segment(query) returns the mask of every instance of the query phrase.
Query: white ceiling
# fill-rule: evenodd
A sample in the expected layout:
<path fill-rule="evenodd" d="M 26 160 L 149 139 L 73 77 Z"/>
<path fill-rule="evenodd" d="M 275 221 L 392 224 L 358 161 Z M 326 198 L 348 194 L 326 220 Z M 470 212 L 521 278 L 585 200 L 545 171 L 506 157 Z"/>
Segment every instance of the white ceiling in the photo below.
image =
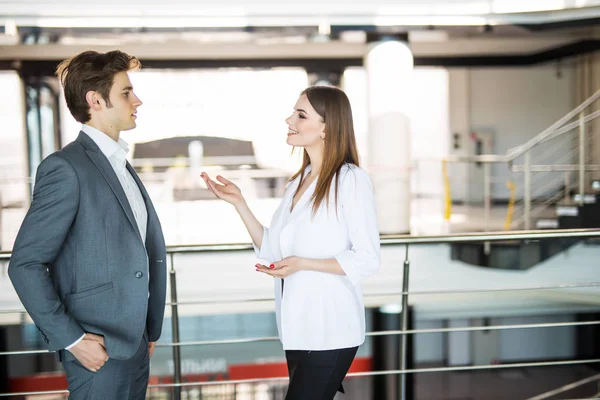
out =
<path fill-rule="evenodd" d="M 600 0 L 396 0 L 366 4 L 349 5 L 347 0 L 325 3 L 308 0 L 300 4 L 275 1 L 259 3 L 222 0 L 216 5 L 190 0 L 173 0 L 156 4 L 149 0 L 0 0 L 0 32 L 3 25 L 5 33 L 0 35 L 0 60 L 41 60 L 63 59 L 80 51 L 92 48 L 101 51 L 119 48 L 143 58 L 172 59 L 354 58 L 363 56 L 367 52 L 366 28 L 388 33 L 407 32 L 414 56 L 448 56 L 532 54 L 584 39 L 600 39 L 600 31 L 593 26 L 535 30 L 530 27 L 539 24 L 600 18 Z M 36 27 L 47 33 L 34 46 L 22 42 L 24 32 L 29 32 Z M 330 29 L 346 30 L 337 38 L 328 37 Z"/>
<path fill-rule="evenodd" d="M 410 26 L 460 26 L 518 24 L 535 24 L 600 16 L 600 0 L 401 0 L 351 5 L 346 1 L 323 3 L 316 1 L 307 1 L 300 3 L 280 2 L 276 1 L 261 3 L 222 0 L 216 4 L 206 4 L 195 1 L 173 0 L 168 2 L 154 3 L 147 0 L 130 0 L 126 1 L 110 0 L 97 1 L 87 0 L 58 0 L 50 2 L 41 0 L 0 0 L 0 25 L 12 20 L 18 26 L 61 27 L 120 27 L 175 28 L 270 26 L 313 26 L 321 24 L 341 25 Z"/>

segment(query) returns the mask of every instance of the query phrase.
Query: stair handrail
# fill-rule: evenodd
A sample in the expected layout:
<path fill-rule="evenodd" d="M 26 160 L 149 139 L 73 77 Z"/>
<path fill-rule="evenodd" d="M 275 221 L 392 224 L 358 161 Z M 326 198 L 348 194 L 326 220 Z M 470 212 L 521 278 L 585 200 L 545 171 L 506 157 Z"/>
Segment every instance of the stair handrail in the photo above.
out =
<path fill-rule="evenodd" d="M 578 120 L 563 126 L 563 127 L 559 128 L 540 142 L 537 144 L 540 144 L 553 139 L 571 131 L 577 127 L 582 123 L 587 123 L 592 121 L 600 116 L 600 110 L 591 113 L 582 118 L 578 119 Z"/>
<path fill-rule="evenodd" d="M 591 96 L 556 122 L 533 138 L 523 144 L 508 150 L 505 155 L 509 162 L 524 154 L 538 144 L 544 141 L 557 130 L 566 122 L 570 120 L 587 108 L 591 104 L 600 98 L 600 89 Z"/>

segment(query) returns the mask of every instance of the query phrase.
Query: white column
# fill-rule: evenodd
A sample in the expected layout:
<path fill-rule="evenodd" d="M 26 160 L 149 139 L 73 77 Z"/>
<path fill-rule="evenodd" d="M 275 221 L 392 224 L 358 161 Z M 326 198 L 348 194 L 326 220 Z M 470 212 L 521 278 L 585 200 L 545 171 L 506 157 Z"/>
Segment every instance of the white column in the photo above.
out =
<path fill-rule="evenodd" d="M 447 354 L 447 362 L 449 366 L 458 366 L 471 365 L 472 361 L 471 346 L 472 342 L 471 333 L 470 331 L 452 331 L 447 333 L 447 340 L 446 344 Z M 448 328 L 456 328 L 469 327 L 470 323 L 468 319 L 450 319 L 448 322 Z"/>
<path fill-rule="evenodd" d="M 411 197 L 410 176 L 411 159 L 410 144 L 410 120 L 408 115 L 412 92 L 413 55 L 406 43 L 394 39 L 372 43 L 365 58 L 365 66 L 367 74 L 369 115 L 369 172 L 374 186 L 378 215 L 380 232 L 386 234 L 410 232 L 410 201 Z"/>
<path fill-rule="evenodd" d="M 365 69 L 361 67 L 349 67 L 343 72 L 340 82 L 341 87 L 347 95 L 351 104 L 354 126 L 354 130 L 358 149 L 360 165 L 368 168 L 369 164 L 369 159 L 368 114 L 367 79 Z"/>
<path fill-rule="evenodd" d="M 469 153 L 470 139 L 470 73 L 468 68 L 452 68 L 448 70 L 449 82 L 449 109 L 450 131 L 453 135 L 458 135 L 452 138 L 449 154 L 459 156 L 466 156 L 473 155 Z M 469 163 L 452 163 L 448 165 L 451 194 L 452 200 L 465 204 L 469 202 L 469 184 L 468 180 L 469 172 Z"/>

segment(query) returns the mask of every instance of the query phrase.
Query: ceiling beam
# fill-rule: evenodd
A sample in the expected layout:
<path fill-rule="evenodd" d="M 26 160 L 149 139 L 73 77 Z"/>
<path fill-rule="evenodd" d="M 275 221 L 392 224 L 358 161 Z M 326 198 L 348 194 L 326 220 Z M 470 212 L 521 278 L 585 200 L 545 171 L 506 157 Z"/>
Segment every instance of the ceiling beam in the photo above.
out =
<path fill-rule="evenodd" d="M 341 41 L 306 41 L 302 43 L 295 43 L 285 38 L 274 38 L 259 42 L 204 42 L 182 39 L 147 43 L 141 37 L 130 40 L 116 36 L 112 38 L 101 38 L 72 44 L 58 43 L 31 45 L 27 44 L 7 45 L 0 45 L 0 60 L 62 60 L 86 50 L 94 50 L 102 52 L 118 49 L 141 58 L 149 59 L 186 60 L 290 59 L 307 58 L 313 59 L 362 58 L 367 54 L 370 45 L 360 42 L 353 43 Z M 449 39 L 432 42 L 411 41 L 410 46 L 415 58 L 422 57 L 459 57 L 500 55 L 515 56 L 540 52 L 550 49 L 568 45 L 578 39 L 550 36 L 539 38 L 483 38 Z"/>
<path fill-rule="evenodd" d="M 157 69 L 190 69 L 234 67 L 247 68 L 301 67 L 310 72 L 320 72 L 327 71 L 339 73 L 348 67 L 363 65 L 363 57 L 311 57 L 283 58 L 279 57 L 265 58 L 233 58 L 211 59 L 190 57 L 185 59 L 166 58 L 140 57 L 144 68 Z M 456 67 L 490 67 L 513 66 L 528 66 L 562 59 L 600 50 L 600 40 L 584 40 L 532 53 L 512 54 L 504 54 L 439 56 L 415 56 L 413 63 L 417 66 Z M 52 76 L 61 59 L 43 59 L 15 60 L 5 59 L 0 61 L 0 70 L 16 70 L 23 76 Z"/>

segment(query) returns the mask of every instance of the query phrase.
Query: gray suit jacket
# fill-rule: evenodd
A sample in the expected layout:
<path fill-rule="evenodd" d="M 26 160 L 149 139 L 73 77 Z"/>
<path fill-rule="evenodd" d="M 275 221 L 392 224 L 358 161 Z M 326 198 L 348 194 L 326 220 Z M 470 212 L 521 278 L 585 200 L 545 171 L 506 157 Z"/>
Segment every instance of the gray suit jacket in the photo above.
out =
<path fill-rule="evenodd" d="M 22 302 L 43 336 L 50 351 L 62 350 L 87 332 L 103 335 L 109 357 L 115 359 L 128 359 L 136 352 L 146 328 L 149 341 L 157 341 L 160 337 L 164 313 L 166 289 L 166 248 L 159 220 L 147 192 L 131 166 L 126 164 L 138 185 L 146 204 L 148 215 L 146 240 L 144 245 L 127 198 L 110 163 L 92 139 L 81 131 L 78 138 L 61 150 L 47 157 L 39 166 L 31 205 L 17 236 L 8 270 L 10 278 Z"/>

